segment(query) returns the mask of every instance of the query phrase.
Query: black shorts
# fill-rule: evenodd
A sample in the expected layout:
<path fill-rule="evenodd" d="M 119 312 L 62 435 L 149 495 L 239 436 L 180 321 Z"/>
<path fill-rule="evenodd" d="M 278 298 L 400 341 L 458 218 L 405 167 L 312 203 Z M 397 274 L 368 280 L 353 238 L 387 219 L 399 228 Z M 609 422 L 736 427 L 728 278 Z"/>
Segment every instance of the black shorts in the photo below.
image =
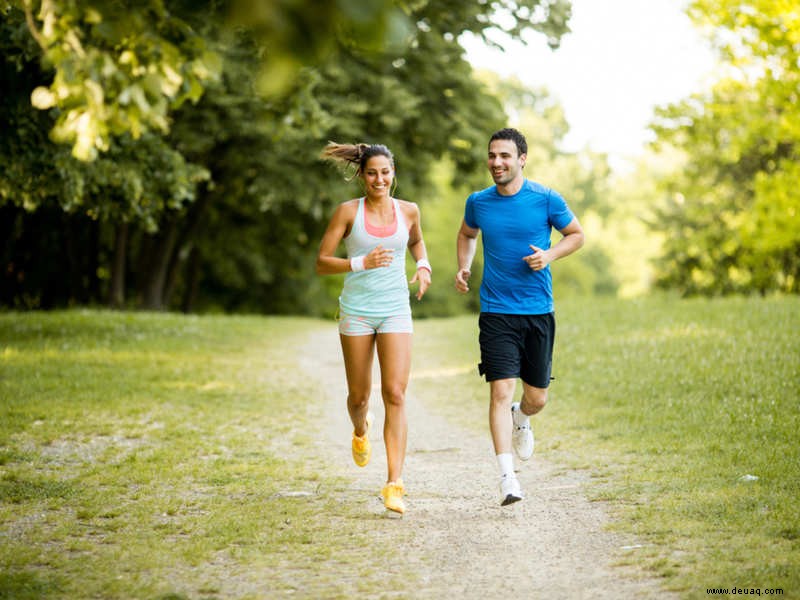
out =
<path fill-rule="evenodd" d="M 552 358 L 555 334 L 555 318 L 553 313 L 538 315 L 522 315 L 487 313 L 481 313 L 479 319 L 479 339 L 481 354 L 481 362 L 478 366 L 479 373 L 485 376 L 487 382 L 501 379 L 520 378 L 529 385 L 541 388 L 548 388 L 551 378 Z"/>

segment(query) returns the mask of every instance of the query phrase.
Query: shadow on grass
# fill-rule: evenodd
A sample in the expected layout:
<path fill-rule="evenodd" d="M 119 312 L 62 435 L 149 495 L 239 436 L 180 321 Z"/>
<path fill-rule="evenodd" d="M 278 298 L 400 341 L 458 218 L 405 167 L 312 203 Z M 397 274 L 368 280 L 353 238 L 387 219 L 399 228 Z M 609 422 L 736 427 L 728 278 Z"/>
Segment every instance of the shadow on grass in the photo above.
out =
<path fill-rule="evenodd" d="M 71 485 L 62 481 L 42 479 L 35 480 L 23 479 L 13 474 L 6 474 L 0 481 L 0 501 L 18 504 L 26 501 L 50 498 L 66 498 L 74 495 L 75 490 Z"/>
<path fill-rule="evenodd" d="M 52 578 L 46 579 L 42 578 L 40 574 L 32 571 L 10 573 L 6 572 L 0 572 L 0 599 L 29 600 L 38 600 L 50 597 L 62 597 L 64 591 L 58 580 Z"/>

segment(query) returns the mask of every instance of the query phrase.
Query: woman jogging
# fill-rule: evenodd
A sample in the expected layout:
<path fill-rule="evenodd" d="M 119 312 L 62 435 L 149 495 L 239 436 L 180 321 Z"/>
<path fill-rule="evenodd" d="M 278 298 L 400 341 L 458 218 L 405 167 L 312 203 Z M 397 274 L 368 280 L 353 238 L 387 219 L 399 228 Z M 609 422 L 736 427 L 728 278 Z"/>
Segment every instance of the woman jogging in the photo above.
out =
<path fill-rule="evenodd" d="M 420 212 L 416 204 L 393 198 L 391 193 L 395 178 L 394 158 L 388 148 L 382 145 L 328 143 L 322 154 L 323 159 L 355 166 L 366 190 L 363 197 L 346 201 L 338 206 L 321 241 L 316 268 L 319 275 L 346 273 L 339 303 L 339 329 L 348 387 L 347 408 L 353 425 L 352 450 L 353 459 L 358 466 L 367 466 L 371 453 L 369 434 L 372 418 L 369 408 L 373 356 L 377 348 L 385 415 L 383 434 L 387 458 L 388 477 L 381 493 L 386 508 L 395 513 L 404 514 L 402 473 L 407 443 L 407 421 L 405 411 L 405 393 L 410 371 L 412 322 L 405 266 L 406 247 L 416 262 L 416 272 L 409 283 L 420 283 L 416 298 L 421 299 L 430 284 L 431 274 L 420 223 Z M 335 252 L 343 240 L 348 258 L 336 257 Z"/>

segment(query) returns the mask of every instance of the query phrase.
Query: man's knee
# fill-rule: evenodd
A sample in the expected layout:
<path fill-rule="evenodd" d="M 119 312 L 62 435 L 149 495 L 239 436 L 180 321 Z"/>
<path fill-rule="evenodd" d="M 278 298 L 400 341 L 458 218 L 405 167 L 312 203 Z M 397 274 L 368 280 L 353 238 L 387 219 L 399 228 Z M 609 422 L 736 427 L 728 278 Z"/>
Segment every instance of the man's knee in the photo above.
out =
<path fill-rule="evenodd" d="M 526 386 L 524 390 L 521 406 L 523 412 L 529 415 L 536 414 L 544 408 L 547 402 L 548 393 L 547 389 Z"/>
<path fill-rule="evenodd" d="M 497 380 L 490 382 L 490 399 L 493 404 L 503 404 L 507 403 L 510 405 L 513 397 L 516 381 L 511 379 L 507 379 L 505 380 Z"/>

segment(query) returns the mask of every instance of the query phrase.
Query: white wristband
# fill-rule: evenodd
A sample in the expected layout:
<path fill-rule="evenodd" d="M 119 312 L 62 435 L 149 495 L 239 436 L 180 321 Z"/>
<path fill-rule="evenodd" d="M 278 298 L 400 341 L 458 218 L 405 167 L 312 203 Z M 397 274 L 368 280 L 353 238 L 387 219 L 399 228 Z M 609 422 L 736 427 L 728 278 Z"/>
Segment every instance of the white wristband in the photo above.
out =
<path fill-rule="evenodd" d="M 416 263 L 417 270 L 418 269 L 423 268 L 428 270 L 428 271 L 432 273 L 432 269 L 430 264 L 428 260 L 425 258 L 420 258 Z"/>
<path fill-rule="evenodd" d="M 350 258 L 350 262 L 351 270 L 354 272 L 364 271 L 365 269 L 364 261 L 366 256 L 362 256 L 358 256 Z"/>

